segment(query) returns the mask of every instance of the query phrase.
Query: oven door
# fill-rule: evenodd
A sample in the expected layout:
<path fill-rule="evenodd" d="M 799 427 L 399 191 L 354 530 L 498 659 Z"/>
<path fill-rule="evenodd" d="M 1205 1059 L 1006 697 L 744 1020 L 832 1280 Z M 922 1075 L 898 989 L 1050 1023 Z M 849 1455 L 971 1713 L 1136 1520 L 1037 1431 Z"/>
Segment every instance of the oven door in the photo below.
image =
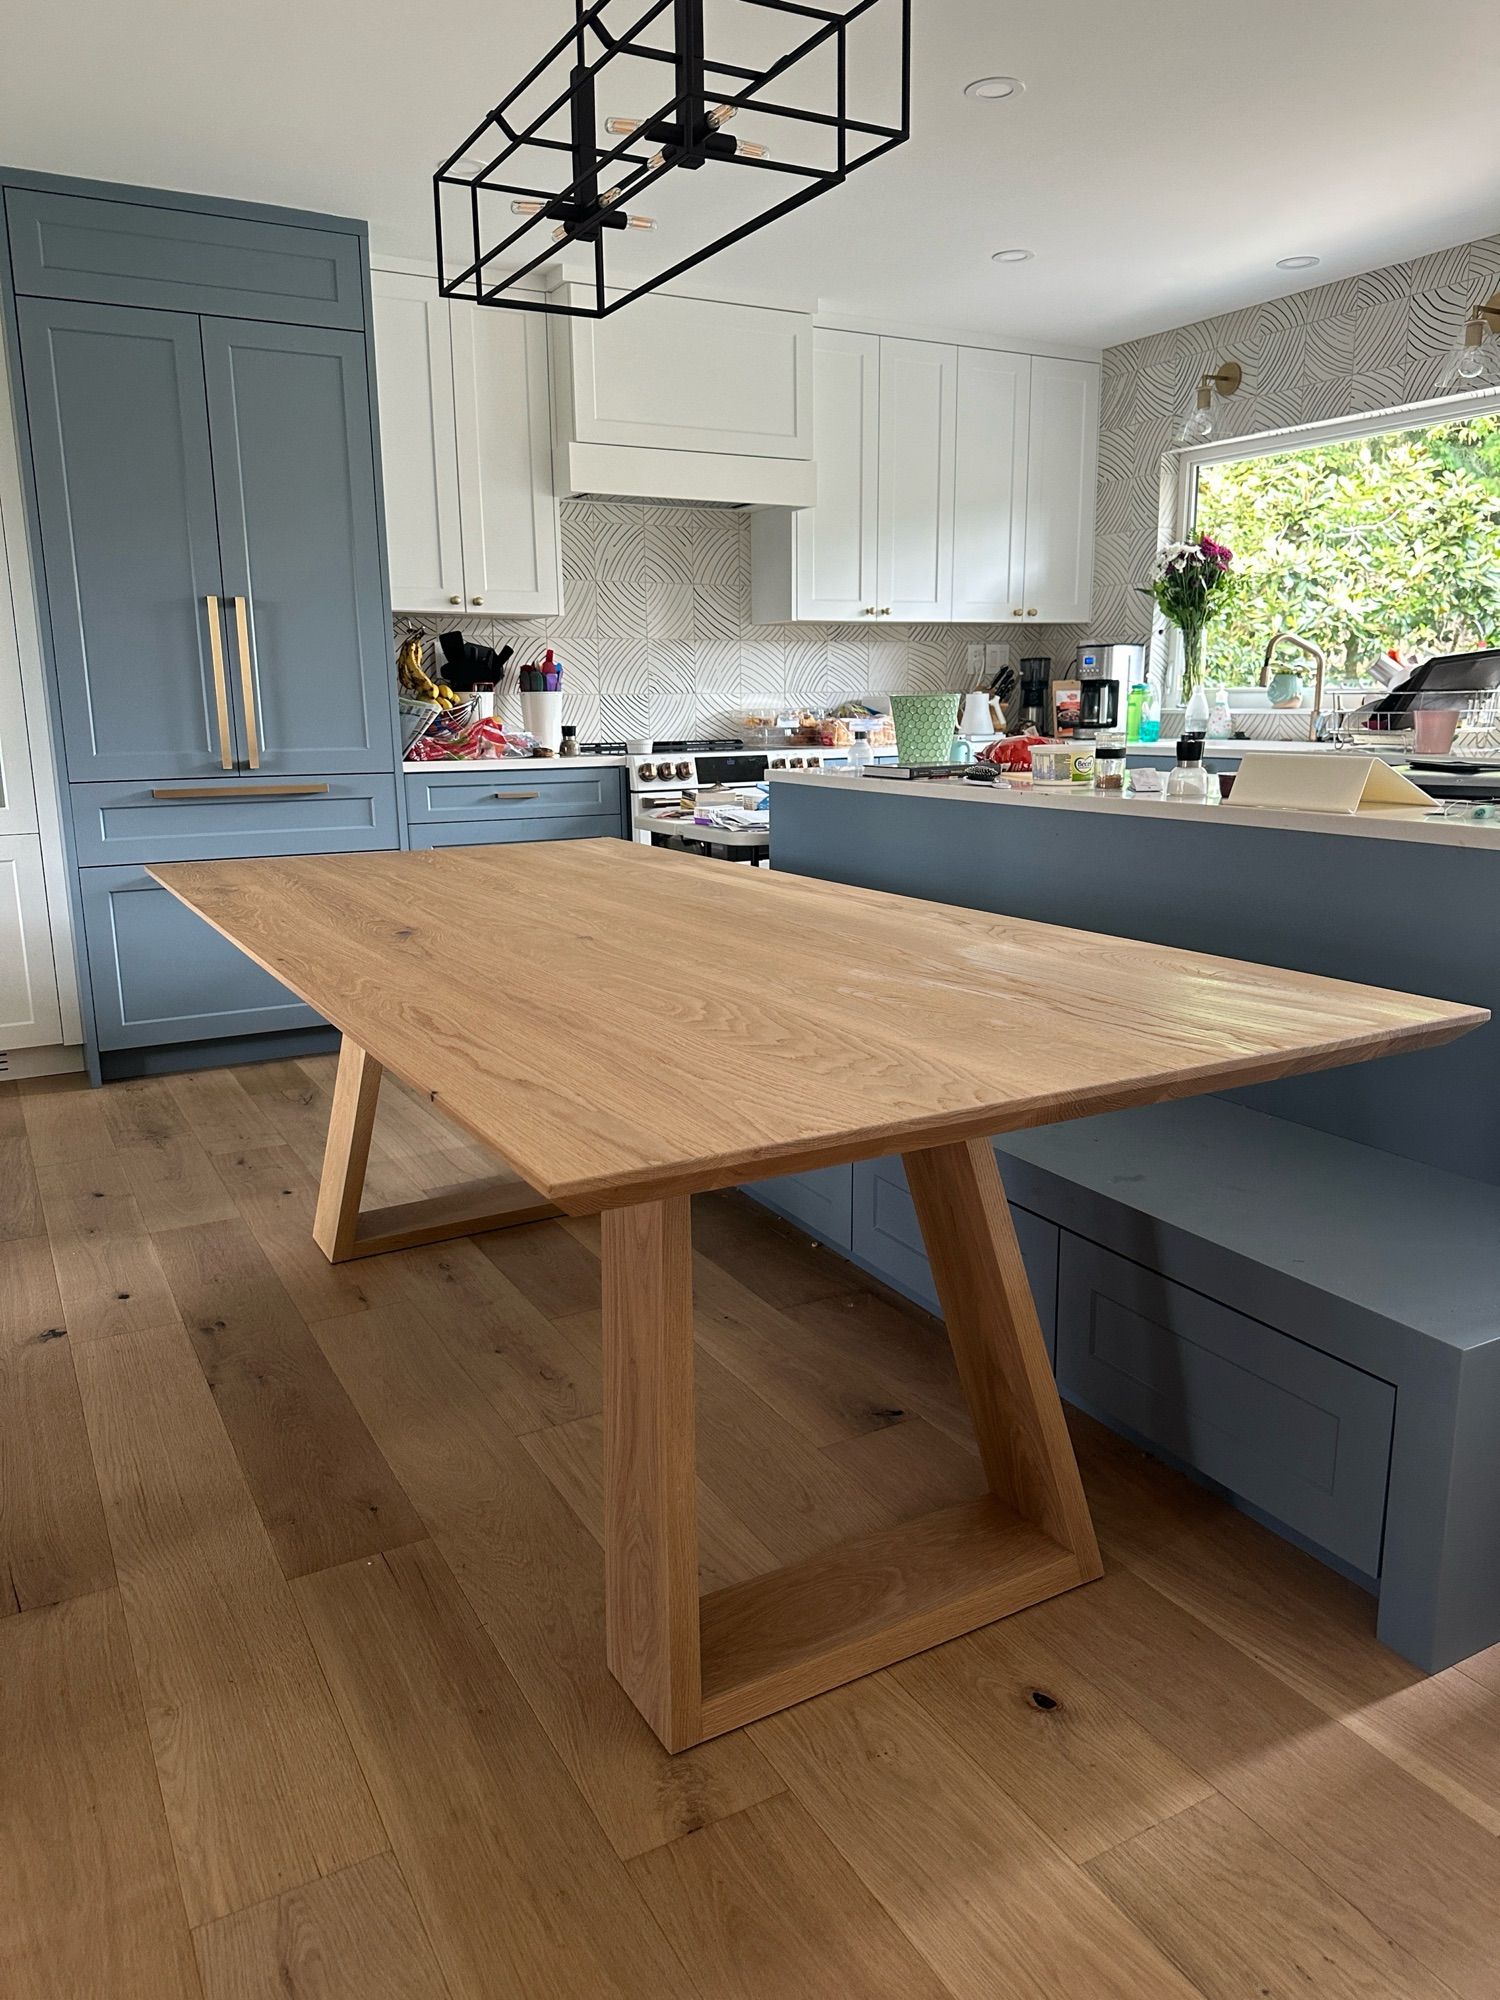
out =
<path fill-rule="evenodd" d="M 629 801 L 632 818 L 632 838 L 637 844 L 652 845 L 653 835 L 648 824 L 643 824 L 656 812 L 664 813 L 679 806 L 684 799 L 696 798 L 696 787 L 679 783 L 666 786 L 649 786 L 631 792 Z"/>

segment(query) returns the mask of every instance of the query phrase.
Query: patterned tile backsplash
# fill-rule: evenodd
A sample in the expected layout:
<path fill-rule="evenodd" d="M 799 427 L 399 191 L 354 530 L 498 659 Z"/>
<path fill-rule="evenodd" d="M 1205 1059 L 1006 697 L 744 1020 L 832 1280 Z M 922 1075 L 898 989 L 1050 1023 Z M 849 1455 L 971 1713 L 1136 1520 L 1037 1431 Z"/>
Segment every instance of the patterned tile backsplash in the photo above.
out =
<path fill-rule="evenodd" d="M 867 694 L 966 688 L 969 683 L 967 649 L 972 642 L 996 638 L 1009 644 L 1012 665 L 1031 650 L 1036 633 L 986 626 L 817 624 L 755 625 L 750 618 L 750 514 L 731 509 L 568 499 L 560 509 L 565 611 L 560 618 L 510 620 L 480 616 L 396 616 L 397 632 L 462 629 L 470 639 L 517 648 L 498 708 L 507 719 L 519 723 L 514 667 L 552 645 L 564 664 L 564 719 L 577 725 L 582 741 L 740 734 L 747 709 L 822 706 Z"/>

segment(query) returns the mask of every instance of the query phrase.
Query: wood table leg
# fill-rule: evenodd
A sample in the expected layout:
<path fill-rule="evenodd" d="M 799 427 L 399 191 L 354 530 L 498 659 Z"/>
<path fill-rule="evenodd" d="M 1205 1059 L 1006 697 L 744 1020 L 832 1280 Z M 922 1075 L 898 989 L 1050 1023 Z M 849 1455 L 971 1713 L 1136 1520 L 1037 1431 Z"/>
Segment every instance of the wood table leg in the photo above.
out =
<path fill-rule="evenodd" d="M 1097 1542 L 992 1144 L 982 1138 L 906 1155 L 903 1162 L 991 1491 L 1021 1519 L 1034 1524 L 1074 1553 L 1089 1578 L 1102 1574 Z"/>
<path fill-rule="evenodd" d="M 701 1725 L 690 1206 L 686 1197 L 604 1212 L 602 1229 L 605 1402 L 605 1539 L 608 1665 L 669 1750 L 683 1749 L 700 1739 Z"/>
<path fill-rule="evenodd" d="M 342 1038 L 313 1230 L 314 1239 L 330 1262 L 344 1261 L 353 1254 L 382 1075 L 381 1066 L 362 1048 L 346 1037 Z"/>
<path fill-rule="evenodd" d="M 314 1239 L 330 1262 L 336 1263 L 557 1216 L 563 1211 L 524 1182 L 510 1175 L 474 1181 L 427 1197 L 366 1211 L 360 1209 L 383 1069 L 369 1053 L 345 1035 L 342 1041 L 313 1230 Z"/>
<path fill-rule="evenodd" d="M 606 1586 L 609 1665 L 664 1744 L 673 1751 L 730 1730 L 1084 1583 L 1101 1574 L 1097 1545 L 992 1150 L 978 1141 L 908 1156 L 906 1163 L 991 1491 L 699 1599 L 696 1582 L 696 1502 L 688 1203 L 682 1199 L 605 1212 L 603 1221 L 606 1435 Z"/>

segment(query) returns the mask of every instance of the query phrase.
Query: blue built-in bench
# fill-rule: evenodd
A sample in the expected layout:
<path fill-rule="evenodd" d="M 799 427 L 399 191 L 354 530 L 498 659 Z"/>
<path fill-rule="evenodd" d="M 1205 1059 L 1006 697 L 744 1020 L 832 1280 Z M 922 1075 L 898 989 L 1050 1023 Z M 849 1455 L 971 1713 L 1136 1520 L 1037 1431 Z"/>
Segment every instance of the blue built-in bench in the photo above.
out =
<path fill-rule="evenodd" d="M 1241 1091 L 1005 1135 L 996 1148 L 1062 1390 L 1068 1400 L 1200 1477 L 1377 1594 L 1380 1638 L 1431 1671 L 1500 1641 L 1500 1027 L 1493 1023 L 1449 1047 Z M 809 874 L 1500 1007 L 1500 834 L 1491 849 L 1270 826 L 1242 814 L 1171 820 L 1142 810 L 1115 817 L 828 783 L 775 787 L 773 862 Z M 751 1192 L 923 1306 L 938 1306 L 898 1159 L 758 1184 Z"/>

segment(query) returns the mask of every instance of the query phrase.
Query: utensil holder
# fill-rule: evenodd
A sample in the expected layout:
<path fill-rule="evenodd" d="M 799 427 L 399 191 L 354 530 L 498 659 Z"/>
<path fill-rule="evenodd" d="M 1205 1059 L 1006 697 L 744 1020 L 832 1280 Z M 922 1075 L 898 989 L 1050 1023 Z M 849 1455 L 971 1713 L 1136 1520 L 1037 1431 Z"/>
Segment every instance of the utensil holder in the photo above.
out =
<path fill-rule="evenodd" d="M 560 690 L 521 693 L 520 698 L 523 726 L 541 747 L 556 753 L 560 747 L 562 726 L 562 694 Z"/>

